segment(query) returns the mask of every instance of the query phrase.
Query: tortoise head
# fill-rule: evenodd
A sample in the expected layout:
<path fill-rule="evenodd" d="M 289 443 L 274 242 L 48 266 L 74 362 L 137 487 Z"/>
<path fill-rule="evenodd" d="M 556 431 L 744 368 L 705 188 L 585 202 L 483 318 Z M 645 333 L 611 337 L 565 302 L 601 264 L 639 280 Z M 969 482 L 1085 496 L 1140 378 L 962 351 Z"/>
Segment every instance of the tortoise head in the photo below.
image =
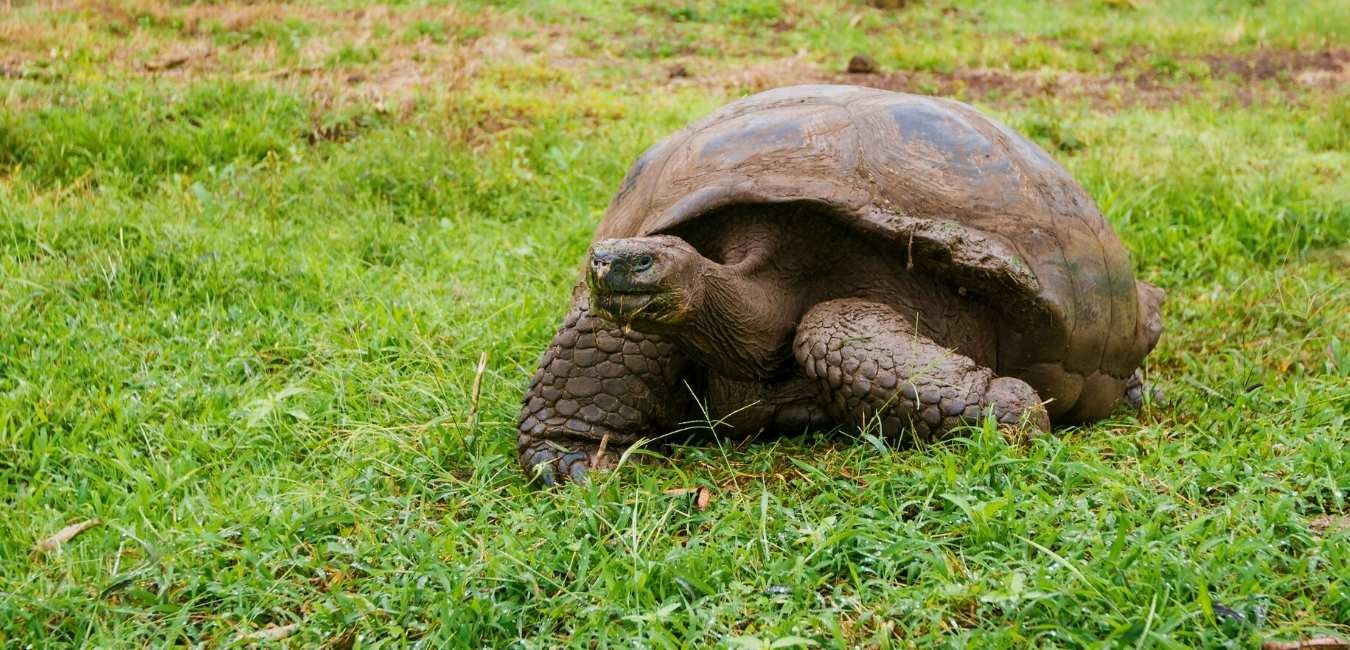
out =
<path fill-rule="evenodd" d="M 624 326 L 632 326 L 640 331 L 660 332 L 673 330 L 685 323 L 698 306 L 702 295 L 703 271 L 711 262 L 680 237 L 658 236 L 600 240 L 592 245 L 589 255 L 586 278 L 591 294 L 592 305 L 602 317 Z"/>

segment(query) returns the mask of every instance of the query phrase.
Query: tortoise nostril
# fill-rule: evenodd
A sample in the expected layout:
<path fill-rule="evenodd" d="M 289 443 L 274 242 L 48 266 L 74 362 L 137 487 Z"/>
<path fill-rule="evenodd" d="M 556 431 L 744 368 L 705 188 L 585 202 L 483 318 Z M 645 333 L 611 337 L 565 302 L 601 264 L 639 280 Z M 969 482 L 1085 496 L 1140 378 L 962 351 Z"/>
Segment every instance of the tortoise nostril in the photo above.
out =
<path fill-rule="evenodd" d="M 611 247 L 601 243 L 594 245 L 591 249 L 590 254 L 591 260 L 593 264 L 608 264 L 612 262 L 616 256 L 616 252 Z"/>

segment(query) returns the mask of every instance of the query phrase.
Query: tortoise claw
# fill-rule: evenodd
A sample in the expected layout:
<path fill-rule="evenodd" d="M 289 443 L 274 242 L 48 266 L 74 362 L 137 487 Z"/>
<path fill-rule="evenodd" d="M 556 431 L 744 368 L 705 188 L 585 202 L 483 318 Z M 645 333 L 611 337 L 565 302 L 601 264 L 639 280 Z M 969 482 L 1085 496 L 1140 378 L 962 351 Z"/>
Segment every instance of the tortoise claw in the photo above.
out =
<path fill-rule="evenodd" d="M 562 442 L 547 440 L 528 441 L 520 450 L 520 457 L 523 465 L 532 477 L 546 487 L 551 487 L 568 482 L 579 484 L 587 484 L 589 471 L 597 469 L 611 469 L 614 459 L 610 451 L 602 452 L 594 442 L 569 440 Z"/>
<path fill-rule="evenodd" d="M 1158 386 L 1145 383 L 1141 371 L 1136 370 L 1127 383 L 1124 398 L 1125 402 L 1133 409 L 1138 410 L 1144 406 L 1146 395 L 1149 402 L 1156 404 L 1161 403 L 1164 399 L 1164 393 Z"/>

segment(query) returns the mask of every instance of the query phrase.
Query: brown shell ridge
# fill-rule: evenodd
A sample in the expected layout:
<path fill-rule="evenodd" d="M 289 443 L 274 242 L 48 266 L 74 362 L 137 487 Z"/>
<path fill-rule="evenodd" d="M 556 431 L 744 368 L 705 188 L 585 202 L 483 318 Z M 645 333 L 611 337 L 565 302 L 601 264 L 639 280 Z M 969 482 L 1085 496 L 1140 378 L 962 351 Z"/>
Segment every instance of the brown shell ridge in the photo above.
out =
<path fill-rule="evenodd" d="M 898 242 L 905 247 L 907 263 L 915 264 L 916 258 L 927 260 L 938 271 L 954 272 L 970 288 L 986 293 L 1002 293 L 1025 297 L 1039 297 L 1035 300 L 1020 300 L 1003 306 L 1009 316 L 1017 318 L 1016 310 L 1030 310 L 1040 316 L 1049 316 L 1072 325 L 1077 321 L 1077 304 L 1063 305 L 1047 297 L 1021 246 L 1001 235 L 972 228 L 953 220 L 932 216 L 914 217 L 896 209 L 871 173 L 866 161 L 875 158 L 868 150 L 869 138 L 858 137 L 857 175 L 871 186 L 875 206 L 860 217 L 860 224 L 869 232 Z M 953 109 L 954 116 L 966 129 L 995 137 L 1004 151 L 1013 151 L 1005 128 L 960 102 L 939 98 L 924 99 Z M 854 104 L 876 93 L 860 93 L 842 105 L 855 129 L 860 131 L 861 118 L 890 110 L 891 104 L 883 104 L 859 111 Z M 1074 338 L 1071 326 L 1064 340 L 1064 349 L 1056 351 L 1054 358 L 1063 359 Z M 1055 233 L 1054 241 L 1062 263 L 1068 264 L 1062 241 Z M 978 123 L 991 123 L 994 127 L 992 135 L 969 120 L 967 113 L 972 113 Z M 1029 178 L 1019 164 L 1013 163 L 1019 179 Z M 1021 315 L 1021 320 L 1032 323 L 1036 316 Z"/>
<path fill-rule="evenodd" d="M 662 144 L 661 148 L 666 151 L 660 162 L 660 166 L 652 172 L 652 176 L 655 180 L 645 197 L 644 212 L 650 213 L 655 200 L 655 188 L 659 186 L 673 156 L 672 151 L 678 150 L 686 146 L 695 133 L 687 131 L 683 137 L 679 138 L 678 142 L 672 142 L 668 141 Z"/>
<path fill-rule="evenodd" d="M 655 187 L 659 187 L 665 179 L 664 175 L 672 159 L 676 157 L 674 153 L 684 148 L 700 134 L 715 126 L 725 117 L 724 112 L 727 107 L 723 107 L 670 137 L 653 145 L 643 154 L 642 158 L 655 155 L 658 149 L 664 153 L 659 162 L 659 166 L 650 172 L 650 176 L 653 180 L 645 197 L 643 212 L 649 214 L 655 201 Z"/>
<path fill-rule="evenodd" d="M 1065 277 L 1070 286 L 1070 298 L 1071 304 L 1064 305 L 1064 317 L 1070 324 L 1063 348 L 1059 353 L 1050 358 L 1056 358 L 1061 368 L 1068 370 L 1064 362 L 1079 332 L 1079 287 L 1074 273 L 1066 273 Z M 1063 241 L 1056 230 L 1052 228 L 1045 230 L 1054 240 L 1062 263 L 1066 269 L 1070 267 L 1069 256 L 1066 251 Z M 1043 358 L 1050 355 L 1042 355 Z"/>
<path fill-rule="evenodd" d="M 1074 200 L 1074 205 L 1080 208 L 1062 216 L 1070 216 L 1081 223 L 1091 235 L 1102 262 L 1102 270 L 1105 276 L 1108 298 L 1106 302 L 1108 310 L 1107 323 L 1112 326 L 1120 326 L 1122 322 L 1117 298 L 1114 294 L 1117 278 L 1106 244 L 1102 239 L 1104 216 L 1094 220 L 1087 218 L 1087 212 Z M 1086 378 L 1095 372 L 1123 380 L 1128 377 L 1119 376 L 1105 368 L 1105 360 L 1112 347 L 1109 332 L 1101 343 L 1097 358 L 1092 364 L 1092 369 L 1075 369 L 1074 372 Z M 1080 328 L 1083 324 L 1081 316 L 1085 311 L 1079 303 L 1074 305 L 1070 335 L 1066 343 L 1066 352 L 1081 334 Z M 1076 274 L 1069 274 L 1067 278 L 1070 284 L 1075 303 L 1082 301 L 1089 295 L 1084 293 Z M 1054 238 L 1063 260 L 1067 265 L 1069 257 L 1059 232 L 1052 229 L 1050 233 Z M 1074 188 L 1041 188 L 1042 192 L 1063 192 L 1074 193 Z M 1054 196 L 1045 196 L 1048 203 L 1057 203 Z M 1130 329 L 1133 330 L 1134 320 L 1132 316 Z"/>
<path fill-rule="evenodd" d="M 1098 228 L 1094 231 L 1104 262 L 1110 294 L 1111 318 L 1112 330 L 1134 332 L 1139 328 L 1139 309 L 1138 290 L 1131 270 L 1129 253 L 1122 245 L 1110 246 L 1110 242 L 1104 241 L 1103 236 L 1115 236 L 1104 215 L 1101 215 Z M 1114 352 L 1120 356 L 1119 346 L 1124 345 L 1132 354 L 1136 347 L 1134 337 L 1130 336 L 1128 340 L 1114 344 L 1109 339 L 1104 346 L 1097 367 L 1105 372 L 1108 354 Z M 1120 277 L 1121 270 L 1113 264 L 1112 249 L 1118 251 L 1123 259 L 1125 277 Z M 1123 368 L 1126 377 L 1116 377 L 1123 379 L 1133 374 L 1134 368 Z M 1094 209 L 1100 214 L 1100 210 L 1093 201 Z M 1117 293 L 1118 282 L 1123 290 Z M 1128 289 L 1122 285 L 1128 281 Z"/>
<path fill-rule="evenodd" d="M 855 137 L 856 145 L 856 161 L 853 171 L 855 177 L 862 178 L 870 187 L 869 191 L 874 201 L 887 202 L 884 192 L 879 191 L 878 184 L 871 172 L 867 163 L 868 156 L 867 145 L 867 138 L 861 136 L 857 114 L 852 105 L 859 97 L 855 97 L 841 106 L 848 118 L 847 122 L 858 137 Z M 907 257 L 907 262 L 912 264 L 912 259 Z M 882 213 L 882 211 L 873 209 L 873 212 Z"/>
<path fill-rule="evenodd" d="M 1093 234 L 1102 259 L 1110 298 L 1107 302 L 1109 309 L 1109 324 L 1114 327 L 1118 327 L 1121 323 L 1117 308 L 1117 299 L 1115 295 L 1116 278 L 1110 262 L 1110 258 L 1102 241 L 1100 229 L 1092 228 Z M 1107 353 L 1113 346 L 1109 334 L 1107 339 L 1103 341 L 1096 364 L 1099 371 L 1105 371 L 1105 361 Z M 1135 328 L 1131 327 L 1131 331 Z"/>
<path fill-rule="evenodd" d="M 1109 309 L 1108 324 L 1119 325 L 1117 303 L 1114 293 L 1116 277 L 1110 262 L 1111 258 L 1102 239 L 1102 226 L 1105 222 L 1103 216 L 1095 221 L 1086 217 L 1086 213 L 1075 199 L 1074 205 L 1081 208 L 1070 213 L 1091 233 L 1099 254 L 1110 298 L 1106 301 Z M 1107 335 L 1107 339 L 1103 340 L 1098 356 L 1094 364 L 1095 371 L 1115 377 L 1115 375 L 1108 372 L 1104 365 L 1105 356 L 1112 346 Z M 1076 300 L 1081 300 L 1083 295 L 1075 276 L 1071 274 L 1070 279 Z M 1074 326 L 1071 331 L 1070 342 L 1078 333 L 1078 328 L 1081 321 L 1075 316 Z M 1062 242 L 1055 233 L 1062 255 L 1064 248 Z M 1073 188 L 1067 188 L 1068 193 L 1074 193 Z M 1082 309 L 1075 309 L 1076 314 L 1081 313 Z M 1066 188 L 1055 188 L 1063 192 Z"/>
<path fill-rule="evenodd" d="M 948 261 L 977 274 L 985 274 L 1007 287 L 1024 293 L 1020 295 L 1038 295 L 1041 291 L 1041 284 L 1016 245 L 997 236 L 984 233 L 954 221 L 932 218 L 917 218 L 894 211 L 873 208 L 860 215 L 862 225 L 868 230 L 892 239 L 904 239 L 907 263 L 914 264 L 913 245 L 917 240 L 928 245 L 928 255 L 945 253 Z M 858 151 L 856 171 L 872 188 L 871 195 L 879 202 L 888 203 L 885 192 L 880 191 L 868 167 L 867 137 L 856 137 Z M 886 110 L 887 106 L 878 106 L 859 114 L 852 105 L 866 95 L 861 94 L 840 105 L 848 115 L 848 123 L 858 130 L 858 117 Z"/>
<path fill-rule="evenodd" d="M 1013 245 L 1000 236 L 975 229 L 955 221 L 928 217 L 912 217 L 869 205 L 870 193 L 843 184 L 824 180 L 808 183 L 796 182 L 792 188 L 750 181 L 705 187 L 691 192 L 653 220 L 652 234 L 669 234 L 680 226 L 727 207 L 736 205 L 806 203 L 833 214 L 870 235 L 879 236 L 896 244 L 916 266 L 934 266 L 945 270 L 963 272 L 972 287 L 980 291 L 1009 290 L 1025 296 L 1039 295 L 1042 288 L 1037 276 Z M 837 201 L 820 197 L 841 197 Z"/>
<path fill-rule="evenodd" d="M 990 280 L 999 288 L 1022 292 L 1021 295 L 1038 295 L 1042 286 L 1034 272 L 1014 246 L 998 235 L 977 230 L 955 221 L 931 217 L 914 217 L 877 208 L 873 208 L 860 215 L 860 224 L 868 231 L 885 237 L 903 246 L 907 253 L 907 259 L 925 261 L 930 264 L 941 261 L 943 267 L 950 265 L 960 269 L 973 272 L 978 277 Z"/>
<path fill-rule="evenodd" d="M 1058 301 L 1047 299 L 1043 303 L 1054 307 L 1061 321 L 1068 324 L 1063 348 L 1052 355 L 1043 353 L 1034 363 L 1044 363 L 1047 358 L 1056 359 L 1055 363 L 1066 372 L 1070 372 L 1064 362 L 1078 332 L 1079 320 L 1079 307 L 1077 300 L 1079 288 L 1073 274 L 1069 272 L 1066 276 L 1071 289 L 1069 304 L 1062 304 Z M 954 107 L 958 113 L 971 112 L 976 117 L 993 127 L 991 135 L 996 139 L 1003 150 L 1009 152 L 1021 150 L 1020 136 L 999 121 L 990 119 L 982 115 L 966 104 L 951 100 L 942 101 Z M 1068 268 L 1070 264 L 1063 240 L 1056 229 L 1049 228 L 1044 230 L 1055 241 L 1055 251 L 1058 255 L 1062 268 Z M 1020 161 L 1016 161 L 1015 168 L 1020 181 L 1035 184 L 1036 174 L 1027 172 Z M 1042 187 L 1036 187 L 1037 192 L 1046 198 Z M 1023 253 L 1021 246 L 1017 246 L 1018 251 Z"/>
<path fill-rule="evenodd" d="M 807 203 L 819 206 L 834 214 L 852 216 L 859 212 L 870 198 L 867 194 L 844 184 L 824 179 L 807 182 L 795 179 L 791 187 L 770 183 L 764 176 L 756 181 L 743 181 L 730 184 L 708 186 L 692 191 L 653 219 L 650 229 L 653 234 L 668 233 L 680 226 L 721 209 L 735 205 Z M 842 197 L 838 200 L 822 198 L 828 196 Z"/>

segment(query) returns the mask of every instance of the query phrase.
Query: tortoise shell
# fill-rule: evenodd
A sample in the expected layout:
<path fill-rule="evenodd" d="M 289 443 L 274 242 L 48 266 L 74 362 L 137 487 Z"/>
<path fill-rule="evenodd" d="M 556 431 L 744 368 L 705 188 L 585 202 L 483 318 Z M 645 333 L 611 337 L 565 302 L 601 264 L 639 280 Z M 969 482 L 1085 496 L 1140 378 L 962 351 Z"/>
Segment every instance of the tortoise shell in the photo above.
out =
<path fill-rule="evenodd" d="M 903 263 L 896 270 L 940 277 L 1000 311 L 997 372 L 1026 380 L 1047 400 L 1051 416 L 1062 420 L 1101 416 L 1121 395 L 1120 389 L 1155 342 L 1161 327 L 1139 293 L 1157 290 L 1134 281 L 1127 252 L 1090 197 L 1059 164 L 1033 143 L 962 102 L 852 86 L 810 85 L 774 89 L 731 103 L 647 150 L 630 170 L 597 229 L 596 239 L 668 234 L 678 226 L 744 204 L 805 203 L 895 247 Z"/>

